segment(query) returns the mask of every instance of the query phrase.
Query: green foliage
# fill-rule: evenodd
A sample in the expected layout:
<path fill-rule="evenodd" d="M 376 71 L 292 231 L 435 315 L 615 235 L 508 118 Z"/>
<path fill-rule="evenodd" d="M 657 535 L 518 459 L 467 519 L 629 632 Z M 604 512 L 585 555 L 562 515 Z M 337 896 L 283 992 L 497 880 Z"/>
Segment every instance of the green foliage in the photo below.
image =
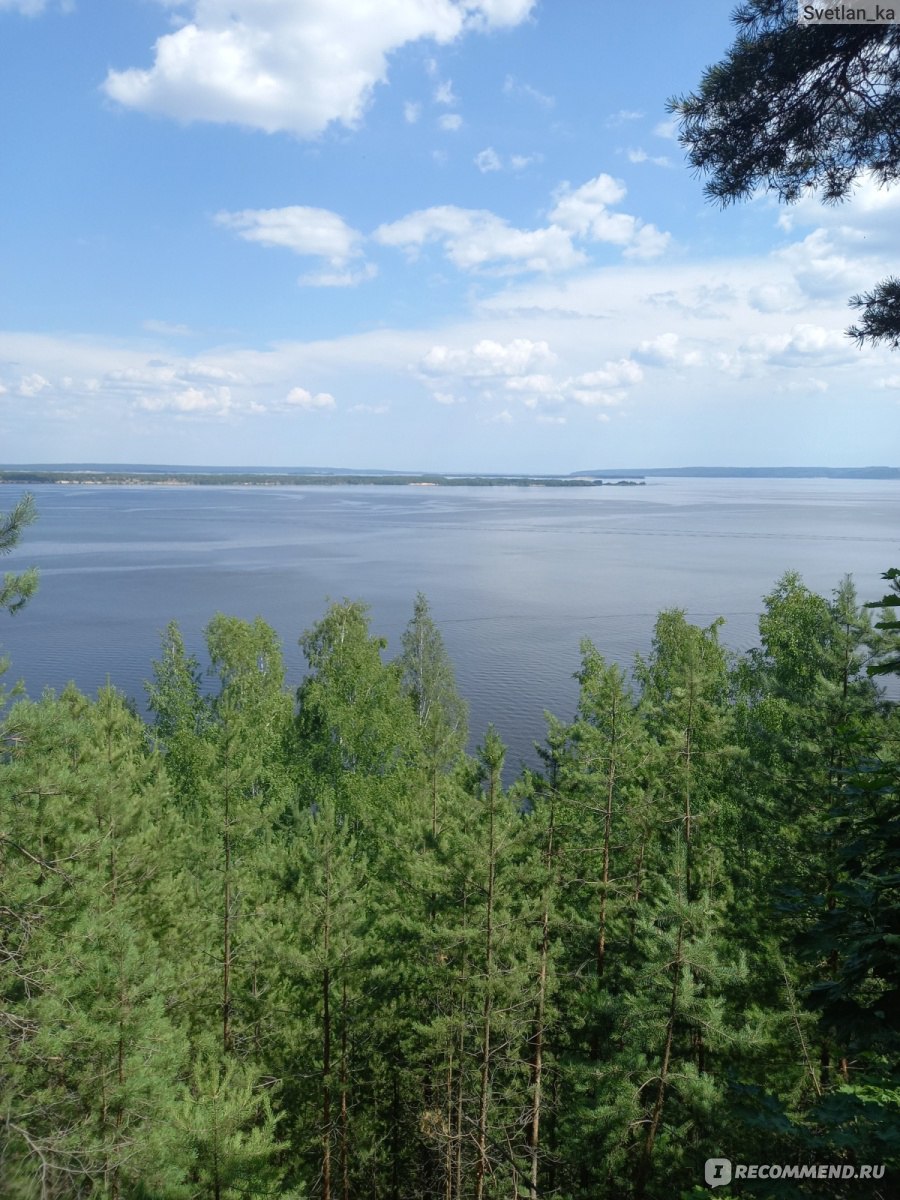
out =
<path fill-rule="evenodd" d="M 721 205 L 749 197 L 759 187 L 776 192 L 780 200 L 791 204 L 815 189 L 828 204 L 847 198 L 860 175 L 868 171 L 879 185 L 889 184 L 900 175 L 900 34 L 895 23 L 799 25 L 794 0 L 747 0 L 734 14 L 738 35 L 722 61 L 706 70 L 696 92 L 669 102 L 681 122 L 680 140 L 687 149 L 690 166 L 707 176 L 706 194 Z M 851 304 L 863 311 L 862 321 L 847 332 L 859 343 L 897 345 L 900 332 L 897 279 L 887 278 L 869 292 L 852 297 Z"/>
<path fill-rule="evenodd" d="M 293 702 L 271 627 L 218 615 L 206 627 L 207 675 L 170 625 L 149 691 L 153 724 L 147 727 L 110 688 L 92 702 L 73 690 L 12 706 L 0 734 L 0 1193 L 11 1200 L 228 1200 L 440 1197 L 444 1200 L 656 1200 L 700 1194 L 705 1157 L 787 1162 L 898 1163 L 900 725 L 870 673 L 896 656 L 895 596 L 886 597 L 875 625 L 846 579 L 829 598 L 816 595 L 790 572 L 766 596 L 758 648 L 731 659 L 719 643 L 720 622 L 697 628 L 678 609 L 660 613 L 649 654 L 628 675 L 584 641 L 573 721 L 550 719 L 540 767 L 504 787 L 505 746 L 491 726 L 471 760 L 464 755 L 465 713 L 439 633 L 420 595 L 398 659 L 388 663 L 362 604 L 338 603 L 301 640 L 310 669 Z M 796 1190 L 747 1186 L 749 1194 L 788 1198 Z"/>
<path fill-rule="evenodd" d="M 19 544 L 24 528 L 36 520 L 37 514 L 32 495 L 26 493 L 8 513 L 0 513 L 0 555 L 8 554 Z M 38 571 L 34 568 L 30 568 L 19 574 L 7 572 L 0 587 L 0 608 L 12 614 L 22 608 L 38 589 Z"/>

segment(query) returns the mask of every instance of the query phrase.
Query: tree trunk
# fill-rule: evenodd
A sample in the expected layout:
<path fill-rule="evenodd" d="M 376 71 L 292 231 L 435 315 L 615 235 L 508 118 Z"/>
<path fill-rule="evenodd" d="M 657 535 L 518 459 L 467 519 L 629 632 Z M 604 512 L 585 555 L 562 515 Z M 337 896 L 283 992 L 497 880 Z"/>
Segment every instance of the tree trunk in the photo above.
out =
<path fill-rule="evenodd" d="M 656 1097 L 642 1156 L 637 1189 L 637 1197 L 642 1198 L 645 1193 L 646 1183 L 650 1167 L 652 1153 L 662 1117 L 668 1080 L 669 1069 L 671 1058 L 679 989 L 684 927 L 683 923 L 679 928 L 674 961 L 672 965 L 673 979 L 665 1042 Z"/>
<path fill-rule="evenodd" d="M 487 1169 L 487 1138 L 489 1079 L 491 1055 L 492 1007 L 493 928 L 495 875 L 494 778 L 492 772 L 489 779 L 489 856 L 486 911 L 485 964 L 485 993 L 482 1017 L 482 1037 L 479 1109 L 477 1131 L 478 1160 L 476 1174 L 475 1199 L 482 1200 Z"/>

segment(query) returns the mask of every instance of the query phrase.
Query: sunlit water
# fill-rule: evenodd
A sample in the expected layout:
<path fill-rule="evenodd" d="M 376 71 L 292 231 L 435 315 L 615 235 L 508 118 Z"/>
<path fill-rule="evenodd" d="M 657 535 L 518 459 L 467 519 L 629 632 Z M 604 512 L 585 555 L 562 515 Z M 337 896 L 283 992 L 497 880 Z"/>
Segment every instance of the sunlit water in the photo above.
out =
<path fill-rule="evenodd" d="M 268 620 L 282 636 L 290 682 L 299 683 L 304 669 L 296 638 L 337 598 L 364 599 L 371 607 L 373 631 L 384 634 L 394 654 L 418 589 L 426 593 L 456 668 L 460 689 L 469 701 L 475 740 L 492 720 L 510 746 L 510 761 L 533 760 L 532 743 L 543 736 L 545 709 L 569 718 L 575 703 L 579 640 L 587 635 L 606 656 L 627 666 L 649 646 L 655 614 L 676 605 L 700 624 L 724 616 L 723 641 L 738 651 L 753 645 L 762 597 L 785 570 L 797 569 L 811 588 L 828 593 L 848 571 L 866 600 L 883 595 L 882 571 L 900 563 L 900 484 L 892 481 L 660 479 L 641 487 L 589 489 L 370 487 L 247 488 L 46 486 L 33 489 L 41 516 L 7 566 L 39 565 L 42 577 L 38 597 L 13 619 L 0 619 L 0 640 L 31 694 L 73 681 L 90 692 L 109 679 L 143 705 L 143 687 L 165 623 L 176 618 L 191 649 L 201 652 L 203 626 L 216 611 Z M 0 511 L 7 510 L 22 489 L 0 485 Z"/>

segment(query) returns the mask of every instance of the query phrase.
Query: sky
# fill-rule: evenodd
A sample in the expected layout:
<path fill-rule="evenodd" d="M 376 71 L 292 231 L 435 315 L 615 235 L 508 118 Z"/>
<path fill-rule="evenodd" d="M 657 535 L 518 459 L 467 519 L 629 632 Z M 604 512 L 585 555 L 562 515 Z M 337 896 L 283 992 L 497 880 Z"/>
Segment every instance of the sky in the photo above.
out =
<path fill-rule="evenodd" d="M 732 42 L 731 0 L 644 0 L 640 6 L 599 0 L 0 0 L 0 463 L 161 463 L 555 473 L 597 468 L 685 465 L 863 465 L 900 463 L 900 354 L 858 349 L 846 338 L 847 298 L 897 269 L 900 190 L 880 190 L 864 177 L 852 201 L 827 209 L 810 197 L 787 209 L 765 194 L 723 211 L 705 200 L 701 181 L 688 168 L 665 102 L 692 89 Z"/>

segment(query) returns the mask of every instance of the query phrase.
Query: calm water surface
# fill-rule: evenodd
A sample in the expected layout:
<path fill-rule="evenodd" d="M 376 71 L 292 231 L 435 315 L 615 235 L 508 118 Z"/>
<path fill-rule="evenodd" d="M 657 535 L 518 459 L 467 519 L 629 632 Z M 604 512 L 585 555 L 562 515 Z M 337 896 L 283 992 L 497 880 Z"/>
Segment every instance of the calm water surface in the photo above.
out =
<path fill-rule="evenodd" d="M 754 644 L 761 598 L 785 570 L 797 569 L 811 588 L 828 593 L 848 571 L 865 600 L 883 595 L 882 571 L 900 563 L 900 484 L 892 481 L 790 480 L 655 480 L 640 488 L 566 489 L 379 487 L 244 488 L 47 486 L 34 488 L 40 518 L 6 568 L 37 564 L 43 576 L 38 596 L 22 613 L 0 625 L 3 646 L 31 694 L 72 681 L 91 692 L 108 679 L 140 701 L 164 624 L 178 619 L 191 650 L 201 651 L 203 626 L 216 611 L 268 620 L 283 638 L 290 682 L 299 683 L 304 669 L 296 639 L 334 599 L 363 599 L 371 606 L 373 630 L 386 636 L 395 653 L 417 589 L 426 592 L 456 667 L 460 689 L 470 702 L 472 731 L 477 739 L 491 719 L 509 744 L 511 760 L 532 759 L 531 743 L 542 736 L 545 708 L 567 718 L 573 712 L 579 639 L 588 635 L 608 657 L 626 665 L 649 646 L 655 614 L 664 607 L 682 606 L 697 623 L 725 616 L 724 641 L 738 651 Z M 0 485 L 0 512 L 8 509 L 21 489 Z"/>

